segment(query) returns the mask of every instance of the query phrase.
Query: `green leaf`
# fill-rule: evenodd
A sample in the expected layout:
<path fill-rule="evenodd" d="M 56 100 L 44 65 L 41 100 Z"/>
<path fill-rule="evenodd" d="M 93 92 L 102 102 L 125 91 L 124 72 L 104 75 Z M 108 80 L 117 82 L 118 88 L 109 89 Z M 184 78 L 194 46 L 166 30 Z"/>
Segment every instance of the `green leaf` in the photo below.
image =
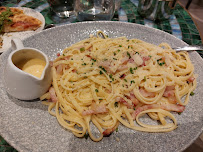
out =
<path fill-rule="evenodd" d="M 134 74 L 133 68 L 130 68 L 130 73 L 133 74 Z"/>
<path fill-rule="evenodd" d="M 128 51 L 127 54 L 130 60 L 131 56 L 129 52 Z"/>
<path fill-rule="evenodd" d="M 81 50 L 79 51 L 84 52 L 85 50 L 85 48 L 83 47 L 79 49 Z"/>
<path fill-rule="evenodd" d="M 118 107 L 118 102 L 115 102 L 114 105 L 116 107 Z"/>
<path fill-rule="evenodd" d="M 12 22 L 11 18 L 10 20 L 9 17 L 13 15 L 13 13 L 10 8 L 6 7 L 6 11 L 2 12 L 0 15 L 0 34 L 2 31 L 5 23 L 6 24 L 11 24 Z"/>
<path fill-rule="evenodd" d="M 84 136 L 86 140 L 89 136 L 89 133 L 87 133 L 84 135 Z"/>

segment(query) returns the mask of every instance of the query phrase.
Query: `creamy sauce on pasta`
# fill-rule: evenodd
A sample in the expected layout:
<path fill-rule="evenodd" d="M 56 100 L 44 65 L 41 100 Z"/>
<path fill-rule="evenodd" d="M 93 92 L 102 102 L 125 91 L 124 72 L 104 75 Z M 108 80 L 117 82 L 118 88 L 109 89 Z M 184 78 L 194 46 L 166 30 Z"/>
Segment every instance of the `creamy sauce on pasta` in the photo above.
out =
<path fill-rule="evenodd" d="M 53 85 L 49 90 L 49 92 L 45 94 L 40 98 L 41 100 L 48 99 L 49 106 L 48 110 L 51 115 L 55 116 L 60 124 L 65 128 L 73 132 L 76 137 L 84 137 L 88 134 L 93 141 L 100 141 L 103 137 L 111 134 L 121 124 L 127 127 L 138 131 L 151 132 L 168 132 L 177 128 L 177 121 L 175 117 L 171 112 L 183 112 L 189 101 L 189 96 L 196 87 L 197 83 L 194 73 L 194 67 L 191 62 L 187 52 L 181 52 L 177 53 L 166 43 L 162 43 L 158 46 L 136 39 L 127 39 L 126 37 L 108 38 L 103 32 L 98 32 L 96 37 L 93 36 L 77 43 L 63 50 L 63 52 L 53 63 L 52 69 L 53 73 Z M 100 132 L 99 136 L 94 135 L 90 124 L 95 126 Z M 149 117 L 149 123 L 140 120 L 146 113 Z M 150 121 L 155 121 L 158 125 L 151 125 Z M 102 34 L 104 38 L 99 37 L 99 34 Z M 169 117 L 171 122 L 167 121 Z"/>
<path fill-rule="evenodd" d="M 46 64 L 47 63 L 43 60 L 37 58 L 33 58 L 35 59 L 26 60 L 19 62 L 20 63 L 16 66 L 19 68 L 23 71 L 39 78 L 41 77 L 43 71 Z"/>

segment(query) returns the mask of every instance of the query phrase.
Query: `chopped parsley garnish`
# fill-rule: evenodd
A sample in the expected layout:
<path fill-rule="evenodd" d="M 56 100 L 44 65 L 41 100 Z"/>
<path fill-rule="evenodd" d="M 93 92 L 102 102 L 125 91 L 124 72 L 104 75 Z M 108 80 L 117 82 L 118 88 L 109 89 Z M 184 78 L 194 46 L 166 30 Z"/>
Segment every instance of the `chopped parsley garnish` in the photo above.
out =
<path fill-rule="evenodd" d="M 125 82 L 127 82 L 127 79 L 124 79 Z"/>
<path fill-rule="evenodd" d="M 102 70 L 101 72 L 100 70 L 100 75 L 103 74 Z"/>
<path fill-rule="evenodd" d="M 133 69 L 136 70 L 137 70 L 138 67 L 137 67 L 135 68 Z"/>
<path fill-rule="evenodd" d="M 116 129 L 116 132 L 118 132 L 118 126 Z"/>
<path fill-rule="evenodd" d="M 84 78 L 87 78 L 87 76 L 84 76 Z"/>
<path fill-rule="evenodd" d="M 104 100 L 100 98 L 99 100 Z"/>
<path fill-rule="evenodd" d="M 139 54 L 139 52 L 134 53 L 137 54 Z"/>
<path fill-rule="evenodd" d="M 132 79 L 131 84 L 136 82 L 133 80 Z"/>
<path fill-rule="evenodd" d="M 122 47 L 122 45 L 119 45 L 119 47 Z"/>
<path fill-rule="evenodd" d="M 127 54 L 130 60 L 131 56 L 129 52 L 128 51 Z"/>
<path fill-rule="evenodd" d="M 182 112 L 178 112 L 178 113 L 180 116 Z"/>
<path fill-rule="evenodd" d="M 130 47 L 131 46 L 128 46 L 128 50 Z"/>
<path fill-rule="evenodd" d="M 113 82 L 114 80 L 113 75 L 111 73 L 109 76 L 109 78 L 111 78 Z"/>
<path fill-rule="evenodd" d="M 144 76 L 144 81 L 146 81 L 146 76 Z"/>
<path fill-rule="evenodd" d="M 130 73 L 133 74 L 134 74 L 133 68 L 130 68 Z"/>
<path fill-rule="evenodd" d="M 99 92 L 98 89 L 95 89 L 95 92 Z"/>
<path fill-rule="evenodd" d="M 162 59 L 163 58 L 159 59 L 158 58 L 157 63 L 161 66 L 165 64 L 165 62 L 160 62 Z"/>
<path fill-rule="evenodd" d="M 116 60 L 118 59 L 114 58 L 112 59 Z"/>
<path fill-rule="evenodd" d="M 4 27 L 5 22 L 7 24 L 11 24 L 12 22 L 11 18 L 10 20 L 9 17 L 13 15 L 13 13 L 10 8 L 6 7 L 6 11 L 2 12 L 0 15 L 0 33 L 1 33 Z"/>
<path fill-rule="evenodd" d="M 116 52 L 114 52 L 114 55 L 116 55 Z"/>
<path fill-rule="evenodd" d="M 85 50 L 85 48 L 83 47 L 79 49 L 81 50 L 79 51 L 84 52 Z"/>
<path fill-rule="evenodd" d="M 94 58 L 90 59 L 95 62 L 96 62 L 96 59 L 92 59 Z"/>
<path fill-rule="evenodd" d="M 120 52 L 120 49 L 116 50 L 119 52 Z"/>
<path fill-rule="evenodd" d="M 149 55 L 150 58 L 153 56 Z"/>
<path fill-rule="evenodd" d="M 89 133 L 85 133 L 84 137 L 85 137 L 86 140 L 89 136 Z"/>
<path fill-rule="evenodd" d="M 101 68 L 104 72 L 108 72 L 105 70 L 106 69 L 101 66 L 98 67 Z"/>
<path fill-rule="evenodd" d="M 86 63 L 81 64 L 84 65 L 86 65 Z"/>
<path fill-rule="evenodd" d="M 129 40 L 126 41 L 129 42 Z"/>
<path fill-rule="evenodd" d="M 65 54 L 62 55 L 65 56 Z"/>
<path fill-rule="evenodd" d="M 73 58 L 70 59 L 73 60 Z"/>
<path fill-rule="evenodd" d="M 161 66 L 165 64 L 165 62 L 164 62 L 158 64 Z"/>
<path fill-rule="evenodd" d="M 190 96 L 192 96 L 196 93 L 192 92 L 191 91 Z"/>
<path fill-rule="evenodd" d="M 116 107 L 118 107 L 118 102 L 115 102 L 114 105 Z"/>

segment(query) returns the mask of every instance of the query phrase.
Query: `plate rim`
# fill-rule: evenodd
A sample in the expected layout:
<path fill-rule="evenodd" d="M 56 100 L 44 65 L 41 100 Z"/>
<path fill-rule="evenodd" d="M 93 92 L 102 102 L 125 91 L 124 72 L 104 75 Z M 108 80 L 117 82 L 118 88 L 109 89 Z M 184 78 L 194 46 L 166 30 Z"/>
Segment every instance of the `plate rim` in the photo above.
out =
<path fill-rule="evenodd" d="M 129 24 L 131 26 L 137 26 L 144 27 L 149 29 L 153 29 L 154 31 L 158 31 L 158 33 L 163 33 L 170 37 L 172 37 L 179 40 L 180 42 L 181 40 L 183 44 L 188 45 L 187 43 L 180 39 L 179 39 L 173 35 L 161 30 L 150 27 L 146 27 L 146 26 L 134 23 L 125 22 L 113 21 L 87 21 L 85 22 L 80 22 L 74 23 L 63 25 L 57 26 L 49 29 L 43 30 L 42 31 L 30 36 L 24 39 L 23 38 L 23 42 L 27 40 L 28 39 L 30 39 L 35 36 L 43 32 L 48 32 L 57 28 L 61 28 L 65 26 L 74 26 L 76 24 L 85 24 L 102 23 L 106 23 L 124 24 Z M 19 151 L 27 149 L 26 148 L 25 146 L 18 143 L 17 145 L 16 142 L 14 142 L 9 140 L 9 142 L 7 139 L 8 135 L 11 139 L 12 138 L 12 134 L 8 133 L 7 135 L 1 133 L 3 132 L 0 126 L 0 135 L 14 148 Z M 178 150 L 182 151 L 189 147 L 199 136 L 203 130 L 203 126 L 202 125 L 201 132 L 200 130 L 198 134 L 196 134 L 196 138 L 194 138 L 189 142 L 183 146 Z M 7 51 L 3 52 L 2 55 L 0 57 L 6 55 Z M 202 57 L 195 51 L 199 56 L 202 60 L 203 61 Z M 25 149 L 22 149 L 23 146 Z M 0 120 L 1 122 L 1 117 Z"/>

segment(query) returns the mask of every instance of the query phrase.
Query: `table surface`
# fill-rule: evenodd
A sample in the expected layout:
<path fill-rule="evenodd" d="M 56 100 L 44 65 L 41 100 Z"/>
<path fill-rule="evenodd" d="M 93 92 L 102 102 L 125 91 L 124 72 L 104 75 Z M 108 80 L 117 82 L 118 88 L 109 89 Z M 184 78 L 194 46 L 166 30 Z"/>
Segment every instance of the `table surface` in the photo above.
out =
<path fill-rule="evenodd" d="M 169 19 L 157 22 L 156 22 L 142 18 L 137 12 L 138 0 L 121 0 L 121 8 L 117 11 L 116 11 L 114 16 L 112 20 L 114 21 L 118 21 L 135 23 L 144 25 L 150 27 L 156 28 L 164 31 L 169 33 L 186 42 L 187 44 L 192 45 L 202 45 L 202 41 L 201 40 L 200 35 L 191 17 L 185 9 L 183 8 L 177 3 L 172 15 L 171 15 Z M 42 14 L 45 18 L 46 25 L 53 24 L 59 25 L 57 24 L 62 21 L 60 21 L 52 18 L 52 13 L 46 0 L 22 0 L 17 4 L 17 0 L 0 0 L 0 4 L 3 6 L 16 7 L 28 7 L 36 10 L 42 13 Z M 15 152 L 16 150 L 12 147 L 0 136 L 0 151 L 9 151 Z M 203 53 L 199 51 L 198 52 L 203 58 Z"/>

